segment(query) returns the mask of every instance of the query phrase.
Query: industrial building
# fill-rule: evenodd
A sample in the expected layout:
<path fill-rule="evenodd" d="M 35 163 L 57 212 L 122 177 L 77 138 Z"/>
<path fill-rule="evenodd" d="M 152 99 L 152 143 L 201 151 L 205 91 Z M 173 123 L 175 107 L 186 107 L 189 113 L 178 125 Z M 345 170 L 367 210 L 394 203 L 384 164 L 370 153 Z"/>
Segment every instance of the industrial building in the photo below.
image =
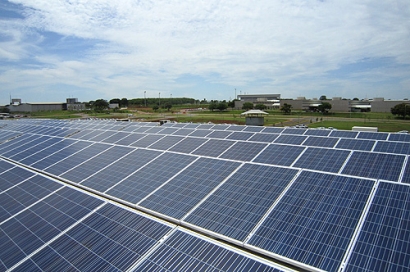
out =
<path fill-rule="evenodd" d="M 59 102 L 38 102 L 22 103 L 22 99 L 12 99 L 10 105 L 8 106 L 10 113 L 23 112 L 32 112 L 47 111 L 70 110 L 85 110 L 85 103 L 78 102 L 78 98 L 67 98 L 65 103 Z"/>

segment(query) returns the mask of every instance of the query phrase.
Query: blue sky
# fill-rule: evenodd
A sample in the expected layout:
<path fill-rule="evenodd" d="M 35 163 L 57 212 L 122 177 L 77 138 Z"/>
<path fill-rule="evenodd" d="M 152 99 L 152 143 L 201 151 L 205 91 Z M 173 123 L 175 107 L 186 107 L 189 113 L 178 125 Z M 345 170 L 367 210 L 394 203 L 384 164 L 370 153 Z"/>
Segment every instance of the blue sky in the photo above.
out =
<path fill-rule="evenodd" d="M 192 97 L 198 99 L 231 100 L 237 94 L 280 93 L 283 98 L 334 96 L 346 98 L 363 98 L 384 97 L 388 99 L 410 98 L 410 4 L 409 0 L 385 1 L 316 1 L 290 0 L 228 1 L 210 0 L 206 1 L 158 0 L 147 1 L 127 0 L 52 0 L 0 0 L 0 105 L 8 104 L 10 96 L 21 99 L 25 102 L 62 102 L 69 97 L 75 97 L 82 101 L 99 99 L 126 98 L 151 97 Z"/>

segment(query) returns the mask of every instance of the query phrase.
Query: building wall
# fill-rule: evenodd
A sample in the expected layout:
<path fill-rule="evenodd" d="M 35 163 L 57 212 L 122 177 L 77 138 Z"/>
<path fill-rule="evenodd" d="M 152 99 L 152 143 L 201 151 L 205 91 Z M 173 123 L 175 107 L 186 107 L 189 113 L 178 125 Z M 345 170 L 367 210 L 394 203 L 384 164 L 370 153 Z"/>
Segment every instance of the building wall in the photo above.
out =
<path fill-rule="evenodd" d="M 35 104 L 26 103 L 15 106 L 13 105 L 12 105 L 8 108 L 10 108 L 10 112 L 29 112 L 46 111 L 63 110 L 64 103 L 60 103 L 52 104 L 54 103 L 47 104 L 49 103 L 43 104 Z"/>

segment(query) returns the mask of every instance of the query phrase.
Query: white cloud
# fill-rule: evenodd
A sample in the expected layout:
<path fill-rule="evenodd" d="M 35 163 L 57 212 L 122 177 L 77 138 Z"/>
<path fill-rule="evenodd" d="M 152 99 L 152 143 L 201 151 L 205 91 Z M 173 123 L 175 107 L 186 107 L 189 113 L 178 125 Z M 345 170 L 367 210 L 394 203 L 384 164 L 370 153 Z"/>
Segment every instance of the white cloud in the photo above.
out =
<path fill-rule="evenodd" d="M 407 0 L 378 2 L 370 1 L 224 1 L 162 1 L 54 0 L 13 0 L 26 18 L 0 22 L 12 34 L 13 40 L 2 43 L 0 54 L 1 59 L 33 61 L 39 66 L 28 66 L 24 63 L 8 72 L 0 76 L 0 82 L 8 82 L 10 88 L 20 88 L 7 79 L 23 77 L 45 88 L 49 85 L 61 83 L 98 91 L 110 98 L 119 92 L 131 98 L 142 94 L 144 90 L 167 90 L 181 87 L 175 80 L 182 75 L 189 74 L 199 76 L 211 84 L 224 84 L 229 88 L 240 87 L 265 91 L 273 91 L 278 88 L 288 93 L 314 93 L 314 89 L 327 84 L 310 81 L 331 80 L 324 78 L 327 72 L 360 61 L 365 58 L 391 58 L 398 64 L 410 65 L 410 21 L 410 4 Z M 87 44 L 74 56 L 60 52 L 51 52 L 47 34 L 51 32 L 68 37 L 73 37 Z M 409 72 L 401 71 L 401 78 L 410 76 Z M 386 71 L 381 67 L 380 73 Z"/>

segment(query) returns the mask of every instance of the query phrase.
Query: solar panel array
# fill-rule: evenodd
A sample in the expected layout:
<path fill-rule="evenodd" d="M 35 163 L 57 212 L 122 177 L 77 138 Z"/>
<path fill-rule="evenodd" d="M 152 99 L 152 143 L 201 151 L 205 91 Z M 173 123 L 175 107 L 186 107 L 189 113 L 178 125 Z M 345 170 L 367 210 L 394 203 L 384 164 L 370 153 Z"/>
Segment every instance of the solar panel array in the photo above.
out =
<path fill-rule="evenodd" d="M 0 243 L 5 250 L 0 253 L 0 270 L 55 270 L 68 269 L 91 270 L 152 270 L 165 269 L 183 271 L 214 269 L 224 271 L 277 271 L 295 268 L 312 270 L 345 271 L 359 270 L 409 271 L 410 239 L 409 225 L 410 183 L 410 138 L 403 134 L 225 125 L 168 123 L 164 124 L 99 120 L 59 121 L 55 120 L 0 121 Z"/>

